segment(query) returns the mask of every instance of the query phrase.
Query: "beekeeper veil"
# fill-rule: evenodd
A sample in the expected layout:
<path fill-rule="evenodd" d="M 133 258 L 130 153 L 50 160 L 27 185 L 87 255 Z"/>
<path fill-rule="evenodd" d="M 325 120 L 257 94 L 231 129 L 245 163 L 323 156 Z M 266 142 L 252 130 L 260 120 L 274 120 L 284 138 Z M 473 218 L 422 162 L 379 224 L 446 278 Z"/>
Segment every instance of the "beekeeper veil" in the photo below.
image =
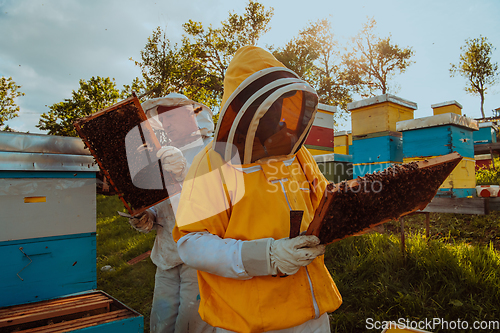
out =
<path fill-rule="evenodd" d="M 312 126 L 318 103 L 318 97 L 314 89 L 307 83 L 301 79 L 292 71 L 286 68 L 268 52 L 260 48 L 252 46 L 242 48 L 238 51 L 228 67 L 224 84 L 224 92 L 223 103 L 215 135 L 215 150 L 227 161 L 234 160 L 234 156 L 238 155 L 240 161 L 244 164 L 252 163 L 264 158 L 293 155 L 299 150 Z"/>
<path fill-rule="evenodd" d="M 164 130 L 172 126 L 184 125 L 190 120 L 186 118 L 190 111 L 196 126 L 193 133 L 186 133 L 190 131 L 183 130 L 184 135 L 190 135 L 194 140 L 194 137 L 212 137 L 214 128 L 212 111 L 205 105 L 191 100 L 182 94 L 176 93 L 171 93 L 163 97 L 151 99 L 142 103 L 142 107 L 148 119 L 151 126 L 156 132 Z M 172 117 L 175 112 L 183 113 L 184 118 Z M 184 124 L 174 124 L 176 120 Z M 166 119 L 168 115 L 171 115 L 170 120 Z M 165 113 L 170 111 L 170 114 Z M 171 128 L 171 131 L 176 130 Z M 189 108 L 189 110 L 184 109 Z"/>

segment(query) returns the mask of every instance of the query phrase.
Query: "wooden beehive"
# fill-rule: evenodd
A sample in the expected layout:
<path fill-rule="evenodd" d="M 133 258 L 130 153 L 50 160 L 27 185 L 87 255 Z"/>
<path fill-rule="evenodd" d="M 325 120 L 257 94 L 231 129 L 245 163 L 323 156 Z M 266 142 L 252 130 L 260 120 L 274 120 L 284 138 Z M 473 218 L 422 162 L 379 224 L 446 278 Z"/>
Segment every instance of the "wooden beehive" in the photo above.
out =
<path fill-rule="evenodd" d="M 341 154 L 349 155 L 349 146 L 352 145 L 352 135 L 346 131 L 342 131 L 338 132 L 334 132 L 334 153 Z"/>
<path fill-rule="evenodd" d="M 78 134 L 83 140 L 131 215 L 135 215 L 179 192 L 181 188 L 170 174 L 163 171 L 160 160 L 156 158 L 156 152 L 161 148 L 160 144 L 147 120 L 146 116 L 136 95 L 91 115 L 78 120 L 74 125 Z M 132 175 L 130 165 L 138 167 L 141 171 Z M 138 149 L 144 145 L 147 149 Z"/>
<path fill-rule="evenodd" d="M 347 107 L 351 114 L 352 132 L 353 136 L 390 131 L 396 131 L 396 122 L 407 120 L 414 118 L 414 112 L 417 108 L 417 104 L 413 102 L 388 94 L 384 94 L 363 100 L 349 103 Z"/>
<path fill-rule="evenodd" d="M 354 136 L 350 152 L 353 157 L 353 164 L 370 163 L 388 163 L 403 162 L 403 145 L 402 134 L 399 132 L 381 132 L 358 136 Z"/>
<path fill-rule="evenodd" d="M 424 208 L 432 199 L 442 183 L 462 159 L 458 152 L 441 157 L 400 165 L 396 165 L 381 172 L 374 173 L 335 185 L 329 184 L 313 220 L 308 227 L 307 234 L 317 235 L 323 244 L 328 244 L 356 234 L 365 230 Z"/>
<path fill-rule="evenodd" d="M 454 101 L 449 101 L 441 103 L 439 103 L 431 105 L 431 107 L 433 110 L 433 114 L 436 115 L 448 113 L 456 113 L 454 114 L 462 115 L 462 105 L 458 103 L 459 102 L 452 100 Z"/>
<path fill-rule="evenodd" d="M 306 147 L 313 156 L 332 153 L 334 152 L 334 120 L 333 116 L 336 111 L 336 107 L 320 103 L 319 103 L 317 112 L 310 132 L 306 139 L 305 144 Z"/>
<path fill-rule="evenodd" d="M 0 332 L 7 332 L 31 333 L 40 332 L 49 332 L 53 333 L 78 331 L 83 330 L 87 332 L 142 332 L 143 327 L 142 316 L 100 290 L 88 293 L 39 302 L 12 306 L 0 309 Z"/>

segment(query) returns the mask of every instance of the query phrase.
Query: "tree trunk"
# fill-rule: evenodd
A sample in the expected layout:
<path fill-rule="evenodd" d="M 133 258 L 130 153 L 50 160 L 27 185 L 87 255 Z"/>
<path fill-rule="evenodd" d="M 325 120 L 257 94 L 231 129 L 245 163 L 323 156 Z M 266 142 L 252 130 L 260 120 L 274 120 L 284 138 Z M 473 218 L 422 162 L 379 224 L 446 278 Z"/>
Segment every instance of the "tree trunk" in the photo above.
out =
<path fill-rule="evenodd" d="M 482 118 L 485 118 L 484 107 L 484 93 L 482 92 L 480 93 L 481 101 L 481 110 Z"/>

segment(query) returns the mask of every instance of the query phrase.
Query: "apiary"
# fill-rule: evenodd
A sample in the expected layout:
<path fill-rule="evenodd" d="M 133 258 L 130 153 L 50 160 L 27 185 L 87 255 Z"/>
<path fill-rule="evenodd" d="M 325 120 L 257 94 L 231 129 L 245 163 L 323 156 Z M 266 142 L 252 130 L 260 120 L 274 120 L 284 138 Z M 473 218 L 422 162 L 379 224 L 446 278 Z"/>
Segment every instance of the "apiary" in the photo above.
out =
<path fill-rule="evenodd" d="M 96 174 L 100 169 L 79 138 L 0 132 L 0 208 L 2 212 L 0 242 L 0 254 L 3 259 L 0 292 L 0 332 L 43 332 L 46 325 L 51 325 L 51 332 L 64 332 L 91 327 L 100 332 L 115 332 L 117 328 L 124 332 L 140 332 L 143 326 L 142 316 L 101 292 L 96 292 Z M 95 301 L 79 302 L 94 292 L 102 294 Z M 83 295 L 76 302 L 70 302 L 70 295 Z M 121 310 L 120 314 L 105 314 Z M 65 326 L 58 330 L 56 325 Z"/>
<path fill-rule="evenodd" d="M 332 153 L 334 154 L 313 155 L 314 158 L 320 170 L 327 180 L 336 183 L 346 180 L 352 179 L 352 168 L 353 168 L 351 155 L 347 155 Z"/>
<path fill-rule="evenodd" d="M 333 153 L 334 151 L 334 120 L 333 116 L 336 111 L 336 107 L 320 103 L 319 103 L 317 112 L 310 132 L 305 142 L 305 145 L 312 155 L 317 155 Z"/>
<path fill-rule="evenodd" d="M 462 197 L 475 196 L 475 169 L 473 136 L 473 132 L 478 130 L 478 126 L 475 120 L 453 113 L 445 113 L 433 116 L 400 122 L 397 125 L 397 129 L 403 133 L 403 158 L 404 162 L 419 161 L 434 157 L 456 152 L 463 156 L 463 159 L 443 183 L 436 195 L 451 197 Z"/>
<path fill-rule="evenodd" d="M 349 103 L 347 107 L 351 114 L 352 132 L 353 136 L 389 131 L 393 132 L 396 131 L 396 122 L 407 120 L 414 118 L 414 112 L 417 108 L 417 104 L 415 103 L 390 94 L 386 94 Z"/>

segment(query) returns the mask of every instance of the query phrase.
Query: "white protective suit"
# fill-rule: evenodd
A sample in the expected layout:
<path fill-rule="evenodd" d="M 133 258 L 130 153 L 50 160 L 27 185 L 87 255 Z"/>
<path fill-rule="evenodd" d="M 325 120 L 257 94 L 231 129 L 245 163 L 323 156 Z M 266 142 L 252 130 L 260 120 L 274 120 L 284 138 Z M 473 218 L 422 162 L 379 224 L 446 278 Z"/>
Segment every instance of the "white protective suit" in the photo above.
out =
<path fill-rule="evenodd" d="M 184 333 L 189 332 L 193 333 L 214 332 L 215 329 L 203 321 L 198 314 L 198 309 L 200 300 L 196 270 L 184 264 L 178 255 L 177 246 L 172 237 L 171 232 L 175 224 L 175 211 L 178 205 L 180 193 L 168 199 L 149 209 L 155 217 L 155 228 L 157 233 L 150 258 L 157 267 L 155 278 L 155 287 L 150 322 L 151 332 L 160 333 Z M 201 107 L 202 111 L 196 114 L 196 120 L 199 131 L 197 139 L 184 146 L 179 148 L 187 162 L 186 171 L 189 167 L 195 155 L 212 140 L 214 125 L 212 119 L 212 113 L 208 107 L 190 100 L 182 94 L 171 93 L 165 97 L 148 100 L 142 106 L 153 128 L 157 129 L 162 127 L 157 111 L 159 106 L 167 107 L 193 105 L 194 109 Z"/>

